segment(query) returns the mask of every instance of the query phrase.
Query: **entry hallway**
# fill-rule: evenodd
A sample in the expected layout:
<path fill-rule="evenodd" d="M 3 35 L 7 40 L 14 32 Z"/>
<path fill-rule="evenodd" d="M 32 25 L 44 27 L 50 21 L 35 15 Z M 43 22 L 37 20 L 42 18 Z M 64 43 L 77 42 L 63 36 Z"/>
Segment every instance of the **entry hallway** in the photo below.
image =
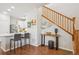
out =
<path fill-rule="evenodd" d="M 13 49 L 11 52 L 9 51 L 5 53 L 0 49 L 0 55 L 72 55 L 72 52 L 59 49 L 59 50 L 52 49 L 48 49 L 48 47 L 46 46 L 39 46 L 37 47 L 30 45 L 30 48 L 29 45 L 25 45 L 27 46 L 23 46 L 22 48 L 17 48 L 15 54 Z"/>

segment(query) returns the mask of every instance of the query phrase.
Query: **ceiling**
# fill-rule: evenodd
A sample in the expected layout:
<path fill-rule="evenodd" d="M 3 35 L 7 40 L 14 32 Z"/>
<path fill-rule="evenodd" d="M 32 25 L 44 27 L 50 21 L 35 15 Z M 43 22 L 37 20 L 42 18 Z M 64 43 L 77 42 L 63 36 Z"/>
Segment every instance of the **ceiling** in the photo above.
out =
<path fill-rule="evenodd" d="M 26 15 L 24 14 L 26 13 L 34 9 L 34 8 L 38 8 L 46 4 L 47 3 L 0 3 L 0 13 L 4 13 L 2 12 L 6 11 L 8 12 L 8 14 L 13 16 L 19 18 Z M 15 9 L 11 11 L 7 11 L 8 10 L 6 9 L 10 9 L 12 5 L 13 7 L 14 5 Z"/>

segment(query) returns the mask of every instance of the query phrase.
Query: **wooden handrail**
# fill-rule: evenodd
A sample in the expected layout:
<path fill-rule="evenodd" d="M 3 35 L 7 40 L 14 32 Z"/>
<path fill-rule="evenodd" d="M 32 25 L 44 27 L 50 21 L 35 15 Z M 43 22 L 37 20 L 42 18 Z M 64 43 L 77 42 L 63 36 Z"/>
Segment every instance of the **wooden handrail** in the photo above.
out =
<path fill-rule="evenodd" d="M 55 12 L 56 13 L 61 15 L 67 18 L 72 21 L 74 21 L 72 19 L 56 11 L 51 9 L 52 8 L 49 8 L 45 6 L 42 6 L 50 10 Z"/>

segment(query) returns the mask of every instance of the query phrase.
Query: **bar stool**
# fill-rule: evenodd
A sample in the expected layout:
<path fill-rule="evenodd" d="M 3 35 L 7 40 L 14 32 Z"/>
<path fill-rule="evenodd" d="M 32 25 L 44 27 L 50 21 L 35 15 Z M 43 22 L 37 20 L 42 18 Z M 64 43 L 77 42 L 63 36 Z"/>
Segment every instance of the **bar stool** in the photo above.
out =
<path fill-rule="evenodd" d="M 25 43 L 26 46 L 26 39 L 29 39 L 29 47 L 30 45 L 30 33 L 25 33 L 24 35 Z"/>
<path fill-rule="evenodd" d="M 20 46 L 22 49 L 22 45 L 21 34 L 15 34 L 14 37 L 14 39 L 10 39 L 10 52 L 11 50 L 11 44 L 13 40 L 14 42 L 14 53 L 15 51 L 15 43 L 17 40 L 17 44 L 19 40 L 20 42 Z"/>

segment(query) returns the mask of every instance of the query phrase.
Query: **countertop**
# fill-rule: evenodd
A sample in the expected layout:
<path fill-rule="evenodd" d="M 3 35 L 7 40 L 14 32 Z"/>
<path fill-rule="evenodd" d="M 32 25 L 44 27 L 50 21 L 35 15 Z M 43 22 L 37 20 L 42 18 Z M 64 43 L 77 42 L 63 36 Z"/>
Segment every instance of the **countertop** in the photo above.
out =
<path fill-rule="evenodd" d="M 5 36 L 14 36 L 15 33 L 3 33 L 5 34 L 0 34 L 0 37 Z"/>
<path fill-rule="evenodd" d="M 5 37 L 10 36 L 14 36 L 14 34 L 25 34 L 22 32 L 18 32 L 20 33 L 6 33 L 0 34 L 0 37 L 4 36 Z"/>

